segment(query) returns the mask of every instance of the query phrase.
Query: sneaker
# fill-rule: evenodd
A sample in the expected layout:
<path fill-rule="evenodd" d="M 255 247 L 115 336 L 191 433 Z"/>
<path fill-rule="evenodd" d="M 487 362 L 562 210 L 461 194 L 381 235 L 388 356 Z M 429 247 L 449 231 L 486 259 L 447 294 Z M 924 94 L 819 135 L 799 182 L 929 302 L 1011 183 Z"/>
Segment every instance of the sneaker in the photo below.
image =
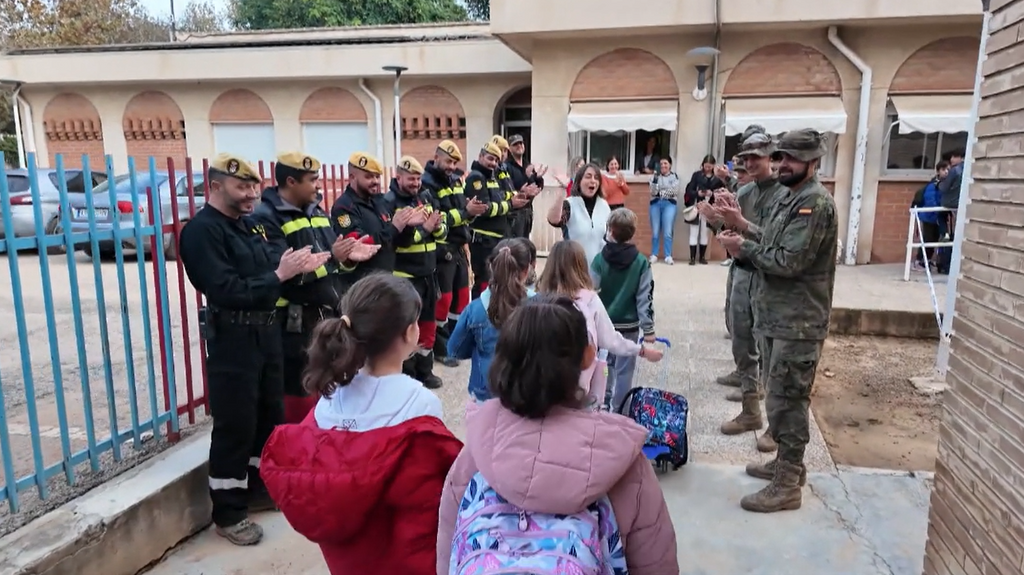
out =
<path fill-rule="evenodd" d="M 655 255 L 651 255 L 649 258 L 649 262 L 652 264 L 654 264 L 658 262 L 658 257 Z"/>
<path fill-rule="evenodd" d="M 224 527 L 216 527 L 215 532 L 226 539 L 234 545 L 243 546 L 250 546 L 259 543 L 263 537 L 263 529 L 257 524 L 248 519 L 244 519 L 236 524 Z"/>
<path fill-rule="evenodd" d="M 671 256 L 667 256 L 664 260 L 664 263 L 668 265 L 674 265 L 674 261 L 672 257 Z"/>
<path fill-rule="evenodd" d="M 732 265 L 733 261 L 731 258 L 723 261 L 719 264 L 723 267 L 727 267 L 731 265 Z"/>
<path fill-rule="evenodd" d="M 457 359 L 445 356 L 436 356 L 436 361 L 447 367 L 452 368 L 457 368 L 460 364 L 459 360 Z"/>
<path fill-rule="evenodd" d="M 919 261 L 914 261 L 911 266 L 912 271 L 924 271 L 924 267 L 922 263 Z"/>

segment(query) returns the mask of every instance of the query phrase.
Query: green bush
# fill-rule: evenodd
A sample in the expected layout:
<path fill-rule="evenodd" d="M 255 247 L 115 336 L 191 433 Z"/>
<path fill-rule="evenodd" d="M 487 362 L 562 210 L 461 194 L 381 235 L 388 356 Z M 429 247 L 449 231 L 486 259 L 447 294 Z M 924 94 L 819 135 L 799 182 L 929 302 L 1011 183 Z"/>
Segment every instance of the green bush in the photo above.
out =
<path fill-rule="evenodd" d="M 0 152 L 4 153 L 5 163 L 9 166 L 16 166 L 18 162 L 18 149 L 16 136 L 12 134 L 0 134 Z"/>

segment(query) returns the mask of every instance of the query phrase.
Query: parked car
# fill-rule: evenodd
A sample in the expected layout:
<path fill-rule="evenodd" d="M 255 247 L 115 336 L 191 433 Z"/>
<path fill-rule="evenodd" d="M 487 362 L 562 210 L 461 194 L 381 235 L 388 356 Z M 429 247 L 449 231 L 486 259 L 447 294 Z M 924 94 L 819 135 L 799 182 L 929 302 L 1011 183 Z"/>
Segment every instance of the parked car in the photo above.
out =
<path fill-rule="evenodd" d="M 10 211 L 13 229 L 10 235 L 6 229 L 0 218 L 0 237 L 29 237 L 35 235 L 35 215 L 28 171 L 23 169 L 9 169 L 5 171 L 10 199 Z M 44 224 L 44 233 L 53 234 L 57 232 L 59 225 L 58 213 L 60 201 L 59 179 L 57 169 L 38 169 L 38 190 Z M 96 172 L 91 173 L 91 181 L 87 186 L 82 171 L 68 169 L 64 174 L 69 199 L 83 196 L 86 189 L 90 189 L 102 184 L 107 180 L 106 173 Z"/>
<path fill-rule="evenodd" d="M 112 182 L 104 182 L 93 189 L 92 194 L 96 231 L 112 230 L 116 215 L 119 227 L 125 235 L 120 241 L 122 249 L 138 252 L 134 236 L 129 235 L 134 228 L 134 211 L 138 208 L 143 225 L 149 226 L 149 197 L 155 179 L 163 224 L 172 224 L 174 220 L 172 209 L 171 186 L 168 173 L 164 171 L 152 172 L 137 172 L 135 181 L 137 187 L 138 205 L 132 205 L 132 182 L 129 174 L 116 175 Z M 85 194 L 79 194 L 69 200 L 71 228 L 74 233 L 87 233 L 89 229 L 89 217 Z M 182 176 L 175 181 L 174 192 L 177 196 L 178 221 L 185 222 L 190 218 L 188 177 Z M 195 197 L 195 206 L 198 211 L 205 203 L 205 188 L 202 173 L 192 176 L 192 185 Z M 172 234 L 166 233 L 163 238 L 164 255 L 168 259 L 175 259 L 177 247 Z M 110 258 L 114 256 L 115 246 L 113 239 L 99 241 L 100 258 Z M 75 247 L 93 258 L 92 244 L 81 244 Z M 150 239 L 147 235 L 143 242 L 142 253 L 151 252 Z M 111 186 L 114 197 L 111 201 Z"/>

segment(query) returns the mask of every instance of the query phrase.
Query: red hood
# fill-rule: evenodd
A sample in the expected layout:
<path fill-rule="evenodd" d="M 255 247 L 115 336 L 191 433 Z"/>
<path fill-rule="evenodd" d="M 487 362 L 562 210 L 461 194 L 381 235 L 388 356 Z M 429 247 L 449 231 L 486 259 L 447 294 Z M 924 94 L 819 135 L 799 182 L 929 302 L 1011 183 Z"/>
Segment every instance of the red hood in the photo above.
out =
<path fill-rule="evenodd" d="M 315 543 L 333 545 L 345 544 L 369 531 L 367 524 L 381 519 L 380 509 L 391 509 L 400 517 L 405 509 L 415 513 L 427 506 L 438 507 L 444 478 L 462 448 L 462 443 L 435 417 L 417 417 L 398 425 L 362 432 L 319 429 L 311 413 L 302 424 L 277 426 L 266 445 L 262 455 L 260 472 L 270 494 L 294 529 Z"/>

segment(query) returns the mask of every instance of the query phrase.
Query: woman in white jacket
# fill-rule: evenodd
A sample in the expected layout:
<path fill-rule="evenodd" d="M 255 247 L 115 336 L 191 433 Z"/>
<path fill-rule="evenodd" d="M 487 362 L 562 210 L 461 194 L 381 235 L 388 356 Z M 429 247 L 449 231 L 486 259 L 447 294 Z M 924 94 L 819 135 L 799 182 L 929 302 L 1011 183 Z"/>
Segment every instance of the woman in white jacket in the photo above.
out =
<path fill-rule="evenodd" d="M 588 266 L 601 251 L 605 245 L 606 227 L 611 211 L 601 188 L 602 177 L 600 167 L 590 162 L 579 170 L 573 180 L 570 197 L 562 202 L 554 204 L 547 214 L 548 224 L 563 229 L 563 237 L 577 242 L 583 246 Z"/>
<path fill-rule="evenodd" d="M 652 235 L 651 263 L 658 262 L 659 243 L 664 242 L 661 246 L 665 262 L 671 266 L 674 262 L 672 256 L 672 249 L 674 225 L 677 213 L 677 199 L 680 193 L 681 183 L 677 174 L 672 171 L 672 158 L 661 158 L 659 172 L 652 177 L 650 184 L 650 191 L 651 195 L 649 213 Z"/>

